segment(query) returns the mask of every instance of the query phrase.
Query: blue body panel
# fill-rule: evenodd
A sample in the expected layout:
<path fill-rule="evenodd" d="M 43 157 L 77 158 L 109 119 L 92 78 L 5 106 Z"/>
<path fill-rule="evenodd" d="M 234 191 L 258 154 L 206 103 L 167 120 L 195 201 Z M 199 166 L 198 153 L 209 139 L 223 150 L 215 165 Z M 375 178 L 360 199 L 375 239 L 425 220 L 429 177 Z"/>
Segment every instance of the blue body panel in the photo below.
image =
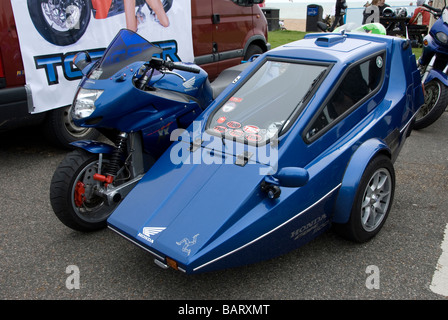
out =
<path fill-rule="evenodd" d="M 448 86 L 448 76 L 441 70 L 431 69 L 433 70 L 430 70 L 425 80 L 425 84 L 428 83 L 433 80 L 436 79 L 440 80 L 445 86 Z"/>
<path fill-rule="evenodd" d="M 428 83 L 435 78 L 440 80 L 445 86 L 448 86 L 448 76 L 442 71 L 446 66 L 446 61 L 448 54 L 448 48 L 447 44 L 443 43 L 437 39 L 437 33 L 444 34 L 446 38 L 448 34 L 448 25 L 444 21 L 443 15 L 436 20 L 429 30 L 429 34 L 424 37 L 423 45 L 423 50 L 422 55 L 420 58 L 420 63 L 425 66 L 429 64 L 434 55 L 444 63 L 437 65 L 440 70 L 434 69 L 431 70 L 429 75 L 425 78 L 425 84 Z"/>
<path fill-rule="evenodd" d="M 360 34 L 309 34 L 303 40 L 286 45 L 263 54 L 242 73 L 239 81 L 234 81 L 209 108 L 198 117 L 198 122 L 189 128 L 189 139 L 181 139 L 169 148 L 128 195 L 108 219 L 109 227 L 151 252 L 162 262 L 168 257 L 176 261 L 181 269 L 189 274 L 237 266 L 271 258 L 297 248 L 313 239 L 329 228 L 333 222 L 342 223 L 347 221 L 361 176 L 369 162 L 379 153 L 385 153 L 395 160 L 409 132 L 412 120 L 423 101 L 423 93 L 414 56 L 404 40 L 386 36 L 375 36 Z M 235 164 L 242 150 L 257 153 L 261 147 L 246 145 L 231 140 L 215 139 L 205 132 L 207 119 L 266 59 L 295 60 L 324 63 L 330 66 L 328 73 L 288 130 L 278 138 L 278 143 L 268 146 L 276 158 L 250 158 L 245 166 Z M 382 85 L 375 93 L 337 121 L 324 132 L 312 139 L 305 137 L 306 129 L 350 65 L 380 52 L 385 53 L 385 72 Z M 281 187 L 280 198 L 270 199 L 260 188 L 269 170 L 273 173 L 285 167 L 303 168 L 308 174 L 308 181 L 303 187 Z M 202 145 L 190 152 L 190 143 L 196 140 L 194 132 L 199 132 L 203 140 Z M 178 163 L 172 159 L 180 153 L 190 160 Z M 208 158 L 207 163 L 193 161 Z"/>
<path fill-rule="evenodd" d="M 180 71 L 177 72 L 188 79 L 192 77 L 197 78 L 195 90 L 188 90 L 182 86 L 182 79 L 176 76 L 154 77 L 153 82 L 158 82 L 154 87 L 158 89 L 154 91 L 143 91 L 136 88 L 132 83 L 133 75 L 144 62 L 137 62 L 128 66 L 109 79 L 99 80 L 92 80 L 85 77 L 79 85 L 86 89 L 96 89 L 114 92 L 114 95 L 101 95 L 95 103 L 96 109 L 90 117 L 74 121 L 77 125 L 97 127 L 110 127 L 125 132 L 129 132 L 141 130 L 156 122 L 161 118 L 166 118 L 174 114 L 186 114 L 194 110 L 201 112 L 201 107 L 205 107 L 212 101 L 211 90 L 207 81 L 207 75 L 202 69 L 199 75 Z M 109 115 L 101 122 L 89 126 L 89 119 L 101 117 L 104 112 Z M 132 96 L 132 100 L 127 98 Z"/>
<path fill-rule="evenodd" d="M 152 81 L 153 91 L 144 91 L 135 87 L 133 83 L 133 77 L 137 70 L 142 66 L 144 62 L 135 62 L 121 70 L 108 79 L 93 80 L 85 76 L 80 83 L 80 87 L 87 89 L 95 89 L 115 93 L 101 95 L 95 102 L 96 110 L 88 117 L 73 122 L 77 125 L 84 127 L 107 128 L 114 128 L 123 132 L 142 132 L 145 151 L 157 157 L 164 152 L 171 142 L 169 138 L 171 132 L 179 127 L 184 128 L 188 127 L 191 123 L 212 101 L 212 90 L 206 72 L 201 69 L 199 74 L 182 71 L 176 72 L 188 80 L 194 78 L 194 85 L 189 88 L 183 86 L 183 81 L 180 77 L 173 75 L 154 75 Z M 161 136 L 158 131 L 163 132 Z"/>
<path fill-rule="evenodd" d="M 83 149 L 91 153 L 97 154 L 101 153 L 110 154 L 115 150 L 115 147 L 109 144 L 96 141 L 88 140 L 79 140 L 71 143 L 69 143 L 75 147 Z"/>

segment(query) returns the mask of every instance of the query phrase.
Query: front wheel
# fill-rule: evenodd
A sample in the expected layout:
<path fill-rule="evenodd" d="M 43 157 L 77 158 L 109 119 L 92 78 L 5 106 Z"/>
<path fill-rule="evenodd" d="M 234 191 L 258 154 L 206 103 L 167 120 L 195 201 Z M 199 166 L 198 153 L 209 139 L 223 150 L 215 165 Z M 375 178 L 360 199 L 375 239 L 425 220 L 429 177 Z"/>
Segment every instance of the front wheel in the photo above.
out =
<path fill-rule="evenodd" d="M 380 231 L 386 220 L 391 208 L 393 200 L 395 187 L 395 175 L 393 165 L 388 157 L 381 155 L 372 160 L 366 168 L 359 184 L 349 220 L 346 224 L 335 224 L 335 230 L 342 236 L 350 240 L 357 242 L 365 242 L 372 238 Z"/>
<path fill-rule="evenodd" d="M 93 179 L 93 175 L 98 172 L 99 156 L 86 151 L 77 149 L 67 154 L 67 155 L 58 167 L 55 172 L 52 179 L 50 189 L 50 201 L 54 212 L 61 222 L 72 229 L 79 231 L 94 231 L 106 227 L 106 221 L 117 205 L 107 205 L 105 199 L 99 195 L 99 189 L 104 184 Z M 108 155 L 104 155 L 103 164 L 103 171 L 108 162 Z"/>
<path fill-rule="evenodd" d="M 443 113 L 447 106 L 448 102 L 448 88 L 438 80 L 433 80 L 424 85 L 425 91 L 424 96 L 425 96 L 423 105 L 420 109 L 416 116 L 416 120 L 413 126 L 413 129 L 419 130 L 427 127 L 436 121 Z"/>

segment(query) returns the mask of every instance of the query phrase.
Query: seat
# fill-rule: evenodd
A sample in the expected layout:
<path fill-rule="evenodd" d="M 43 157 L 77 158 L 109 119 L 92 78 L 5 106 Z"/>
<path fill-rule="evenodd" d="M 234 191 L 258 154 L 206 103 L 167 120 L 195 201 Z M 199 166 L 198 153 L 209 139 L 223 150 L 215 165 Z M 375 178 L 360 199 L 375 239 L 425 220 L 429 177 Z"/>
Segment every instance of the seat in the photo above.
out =
<path fill-rule="evenodd" d="M 213 99 L 215 99 L 241 72 L 251 64 L 250 62 L 246 62 L 227 69 L 223 70 L 217 78 L 211 83 L 213 94 Z"/>

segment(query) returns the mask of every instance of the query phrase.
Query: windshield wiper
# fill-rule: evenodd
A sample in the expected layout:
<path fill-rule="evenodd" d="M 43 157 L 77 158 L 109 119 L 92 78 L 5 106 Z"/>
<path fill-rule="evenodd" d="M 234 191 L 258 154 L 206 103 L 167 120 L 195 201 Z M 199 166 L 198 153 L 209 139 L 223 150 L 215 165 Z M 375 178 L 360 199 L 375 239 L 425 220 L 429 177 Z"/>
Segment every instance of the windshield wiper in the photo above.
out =
<path fill-rule="evenodd" d="M 290 122 L 290 118 L 295 114 L 296 110 L 300 108 L 303 104 L 309 97 L 310 95 L 314 90 L 314 88 L 319 82 L 327 71 L 327 69 L 325 69 L 314 79 L 304 96 L 298 104 L 294 110 L 286 120 L 282 126 L 279 131 L 279 135 L 282 133 L 285 128 Z"/>
<path fill-rule="evenodd" d="M 312 92 L 315 86 L 320 80 L 326 72 L 327 70 L 325 69 L 314 79 L 309 88 L 300 102 L 300 105 L 307 100 L 309 96 Z"/>

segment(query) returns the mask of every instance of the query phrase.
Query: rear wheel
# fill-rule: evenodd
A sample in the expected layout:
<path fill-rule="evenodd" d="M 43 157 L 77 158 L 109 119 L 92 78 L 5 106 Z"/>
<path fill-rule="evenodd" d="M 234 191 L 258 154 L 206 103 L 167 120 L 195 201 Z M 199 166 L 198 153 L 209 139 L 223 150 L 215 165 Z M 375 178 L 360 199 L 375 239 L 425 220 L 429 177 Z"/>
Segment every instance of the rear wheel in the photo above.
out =
<path fill-rule="evenodd" d="M 389 158 L 383 155 L 380 155 L 372 160 L 366 168 L 358 187 L 355 199 L 349 220 L 346 224 L 335 224 L 336 231 L 342 236 L 350 240 L 358 242 L 363 242 L 367 241 L 376 235 L 382 228 L 386 220 L 391 208 L 393 200 L 395 187 L 395 175 L 393 166 Z"/>
<path fill-rule="evenodd" d="M 425 85 L 425 92 L 424 105 L 420 109 L 416 116 L 416 120 L 413 126 L 413 129 L 422 129 L 427 127 L 436 121 L 443 113 L 447 106 L 448 102 L 448 90 L 446 86 L 442 84 L 439 80 L 433 80 L 426 84 Z"/>
<path fill-rule="evenodd" d="M 77 149 L 69 153 L 57 168 L 52 179 L 50 189 L 50 201 L 54 212 L 62 223 L 71 228 L 78 231 L 93 231 L 105 228 L 107 219 L 118 204 L 108 206 L 105 200 L 99 193 L 99 189 L 105 185 L 93 179 L 93 175 L 98 172 L 98 168 L 99 158 L 97 154 L 91 154 L 86 151 Z M 104 155 L 103 164 L 103 170 L 109 161 L 108 155 Z"/>
<path fill-rule="evenodd" d="M 99 132 L 93 128 L 89 128 L 79 127 L 74 124 L 71 115 L 71 106 L 67 106 L 65 107 L 59 108 L 49 111 L 48 112 L 44 125 L 44 130 L 46 138 L 54 145 L 63 148 L 71 149 L 73 148 L 69 143 L 80 140 L 94 140 L 99 137 Z"/>
<path fill-rule="evenodd" d="M 254 55 L 258 54 L 262 54 L 263 53 L 263 49 L 260 47 L 256 45 L 253 44 L 249 46 L 244 57 L 244 60 L 247 61 Z"/>

